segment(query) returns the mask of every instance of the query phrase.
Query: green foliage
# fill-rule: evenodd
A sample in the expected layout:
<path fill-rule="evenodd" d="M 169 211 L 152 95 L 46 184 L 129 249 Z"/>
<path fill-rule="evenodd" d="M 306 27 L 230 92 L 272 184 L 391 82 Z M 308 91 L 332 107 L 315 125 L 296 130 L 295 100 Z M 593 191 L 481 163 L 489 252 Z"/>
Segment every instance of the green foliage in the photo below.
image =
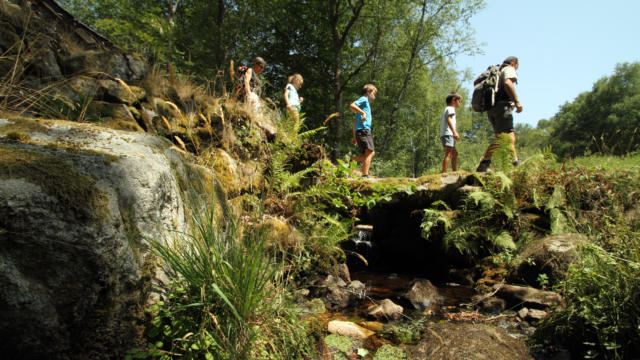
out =
<path fill-rule="evenodd" d="M 413 321 L 409 322 L 398 323 L 393 325 L 385 326 L 381 332 L 382 336 L 397 343 L 402 344 L 414 344 L 418 343 L 421 337 L 421 332 L 424 328 L 425 322 L 423 321 Z"/>
<path fill-rule="evenodd" d="M 338 196 L 331 199 L 331 203 L 338 208 L 350 208 L 354 207 L 358 208 L 362 207 L 371 208 L 380 202 L 389 201 L 394 193 L 401 192 L 412 194 L 416 188 L 415 184 L 401 182 L 395 183 L 390 183 L 378 182 L 370 183 L 363 179 L 358 185 L 348 178 L 357 169 L 357 164 L 353 162 L 348 163 L 338 160 L 338 165 L 334 166 L 328 162 L 323 165 L 324 182 L 321 186 L 326 186 L 338 191 Z"/>
<path fill-rule="evenodd" d="M 200 358 L 231 359 L 262 358 L 261 349 L 269 349 L 267 358 L 288 358 L 303 351 L 304 342 L 299 341 L 304 330 L 296 321 L 292 321 L 294 314 L 288 307 L 286 292 L 279 276 L 279 265 L 265 246 L 263 235 L 249 228 L 240 230 L 237 219 L 227 206 L 222 206 L 222 215 L 216 215 L 215 207 L 210 205 L 205 207 L 193 207 L 194 213 L 192 219 L 193 233 L 180 235 L 170 244 L 152 242 L 154 252 L 166 262 L 173 285 L 167 294 L 166 301 L 157 303 L 150 311 L 155 314 L 148 334 L 150 341 L 147 353 L 150 357 L 170 358 L 176 356 L 192 359 Z M 270 334 L 266 338 L 260 334 Z"/>
<path fill-rule="evenodd" d="M 511 250 L 516 248 L 512 235 L 504 229 L 513 229 L 513 218 L 517 206 L 512 189 L 512 180 L 503 173 L 499 172 L 486 177 L 485 191 L 478 190 L 467 195 L 461 212 L 452 219 L 444 212 L 427 208 L 421 225 L 423 237 L 429 241 L 434 227 L 441 224 L 444 235 L 442 238 L 443 246 L 447 252 L 455 249 L 459 253 L 472 257 L 494 251 Z"/>
<path fill-rule="evenodd" d="M 581 249 L 578 262 L 570 267 L 567 280 L 559 286 L 567 302 L 567 308 L 554 313 L 542 323 L 536 334 L 539 340 L 554 338 L 568 339 L 573 349 L 586 358 L 623 359 L 628 358 L 640 350 L 640 283 L 638 279 L 640 272 L 640 232 L 630 232 L 620 239 L 616 248 L 608 251 L 595 244 L 587 244 Z"/>
<path fill-rule="evenodd" d="M 340 351 L 346 355 L 351 353 L 354 345 L 355 345 L 355 340 L 348 337 L 336 334 L 330 334 L 325 337 L 325 342 L 327 346 L 332 347 Z"/>
<path fill-rule="evenodd" d="M 406 354 L 402 348 L 391 346 L 393 345 L 385 344 L 377 350 L 375 355 L 373 359 L 376 360 L 403 360 L 407 358 Z"/>
<path fill-rule="evenodd" d="M 448 215 L 443 211 L 432 209 L 424 209 L 423 219 L 421 225 L 420 224 L 421 229 L 422 237 L 428 240 L 433 229 L 440 225 L 444 226 L 444 231 L 448 231 L 452 225 L 452 221 Z"/>
<path fill-rule="evenodd" d="M 616 155 L 622 155 L 637 151 L 640 147 L 640 135 L 638 127 L 638 120 L 640 105 L 640 62 L 618 64 L 612 76 L 602 78 L 595 83 L 591 91 L 580 94 L 573 102 L 563 105 L 558 113 L 551 118 L 549 126 L 552 130 L 550 140 L 554 150 L 560 157 L 573 157 L 591 154 Z"/>

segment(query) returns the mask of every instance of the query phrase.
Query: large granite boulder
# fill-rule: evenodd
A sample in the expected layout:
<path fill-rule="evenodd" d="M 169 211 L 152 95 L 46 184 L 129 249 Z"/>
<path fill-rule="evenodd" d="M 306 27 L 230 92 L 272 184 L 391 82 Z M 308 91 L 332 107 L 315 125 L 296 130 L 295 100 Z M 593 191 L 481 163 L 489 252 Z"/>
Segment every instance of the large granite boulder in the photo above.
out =
<path fill-rule="evenodd" d="M 193 180 L 196 175 L 206 179 L 206 170 L 187 163 L 166 139 L 144 134 L 111 130 L 80 123 L 12 118 L 0 119 L 0 284 L 0 354 L 9 359 L 123 359 L 127 350 L 142 343 L 145 304 L 148 300 L 153 282 L 157 279 L 157 259 L 149 253 L 149 241 L 167 239 L 177 232 L 187 231 L 183 195 L 179 185 Z"/>

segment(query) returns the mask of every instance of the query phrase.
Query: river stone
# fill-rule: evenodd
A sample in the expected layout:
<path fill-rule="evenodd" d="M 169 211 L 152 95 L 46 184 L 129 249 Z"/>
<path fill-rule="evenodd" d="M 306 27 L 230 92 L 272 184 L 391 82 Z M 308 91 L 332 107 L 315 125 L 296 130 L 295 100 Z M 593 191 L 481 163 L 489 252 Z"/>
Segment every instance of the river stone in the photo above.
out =
<path fill-rule="evenodd" d="M 317 293 L 324 301 L 327 307 L 328 308 L 334 311 L 338 311 L 346 308 L 350 303 L 353 295 L 347 288 L 347 284 L 340 278 L 335 277 L 329 274 L 325 279 L 323 279 L 318 288 Z"/>
<path fill-rule="evenodd" d="M 374 334 L 374 332 L 368 329 L 362 327 L 352 322 L 346 321 L 333 320 L 328 323 L 328 331 L 333 334 L 337 334 L 357 339 L 364 339 Z"/>
<path fill-rule="evenodd" d="M 368 313 L 368 316 L 375 318 L 377 320 L 385 320 L 389 319 L 396 320 L 401 317 L 404 310 L 402 306 L 395 304 L 392 300 L 388 299 L 383 299 L 379 305 L 373 305 L 367 309 Z"/>
<path fill-rule="evenodd" d="M 539 274 L 546 274 L 551 286 L 564 278 L 569 265 L 577 260 L 577 248 L 579 244 L 586 242 L 586 236 L 579 234 L 558 234 L 539 239 L 534 240 L 524 246 L 519 255 L 520 262 L 516 269 L 515 273 L 510 277 L 513 281 L 522 281 L 528 284 L 537 284 Z"/>
<path fill-rule="evenodd" d="M 487 298 L 485 297 L 478 299 L 474 299 L 474 302 L 477 301 L 477 305 L 480 310 L 487 313 L 498 314 L 502 312 L 506 309 L 506 300 L 493 296 Z"/>
<path fill-rule="evenodd" d="M 434 304 L 439 301 L 440 297 L 438 290 L 428 279 L 416 279 L 409 285 L 409 289 L 401 296 L 406 299 L 413 305 L 415 309 L 422 311 L 429 309 Z"/>
<path fill-rule="evenodd" d="M 558 294 L 554 292 L 535 289 L 535 288 L 511 285 L 497 285 L 494 287 L 500 287 L 495 295 L 503 299 L 507 302 L 507 307 L 524 307 L 542 309 L 560 307 L 566 306 L 565 305 L 564 299 Z"/>
<path fill-rule="evenodd" d="M 425 359 L 436 360 L 463 359 L 468 360 L 534 360 L 523 340 L 512 337 L 500 328 L 485 324 L 456 323 L 452 322 L 439 322 L 429 327 L 422 339 L 417 345 L 406 346 L 405 350 L 408 360 L 421 360 Z"/>
<path fill-rule="evenodd" d="M 546 311 L 535 309 L 522 308 L 519 312 L 518 310 L 518 316 L 523 320 L 535 323 L 545 318 L 548 314 Z"/>
<path fill-rule="evenodd" d="M 189 169 L 180 154 L 170 149 L 171 143 L 165 139 L 140 133 L 123 132 L 73 122 L 9 119 L 0 126 L 0 273 L 0 352 L 6 358 L 47 359 L 122 359 L 131 347 L 143 345 L 144 308 L 156 273 L 156 258 L 149 253 L 149 240 L 161 240 L 188 230 L 184 215 L 185 211 L 177 176 L 184 177 Z M 2 135 L 5 130 L 18 127 L 31 138 L 26 142 L 6 142 Z"/>

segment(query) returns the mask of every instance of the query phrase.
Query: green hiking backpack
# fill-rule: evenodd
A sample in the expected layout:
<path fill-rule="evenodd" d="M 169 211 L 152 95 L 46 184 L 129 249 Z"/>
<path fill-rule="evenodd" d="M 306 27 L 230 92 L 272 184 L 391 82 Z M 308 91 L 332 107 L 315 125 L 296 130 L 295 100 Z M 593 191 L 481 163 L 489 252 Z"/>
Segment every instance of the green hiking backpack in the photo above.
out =
<path fill-rule="evenodd" d="M 495 96 L 498 90 L 501 65 L 491 65 L 474 80 L 474 89 L 472 94 L 471 105 L 473 111 L 480 112 L 488 111 L 495 103 Z"/>

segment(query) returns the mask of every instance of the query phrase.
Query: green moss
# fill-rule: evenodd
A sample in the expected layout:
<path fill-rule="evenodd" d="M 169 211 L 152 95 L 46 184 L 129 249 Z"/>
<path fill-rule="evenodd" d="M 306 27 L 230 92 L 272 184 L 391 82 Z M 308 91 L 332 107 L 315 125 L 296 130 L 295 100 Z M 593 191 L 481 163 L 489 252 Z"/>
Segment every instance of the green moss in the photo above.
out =
<path fill-rule="evenodd" d="M 37 132 L 44 133 L 46 134 L 50 132 L 50 126 L 54 124 L 54 121 L 37 119 L 30 119 L 18 117 L 7 118 L 8 122 L 4 125 L 0 126 L 0 135 L 8 135 L 11 133 L 16 133 L 27 134 Z"/>
<path fill-rule="evenodd" d="M 106 194 L 96 186 L 96 181 L 89 176 L 77 172 L 71 163 L 59 157 L 50 156 L 31 151 L 16 149 L 11 147 L 0 145 L 0 179 L 21 178 L 38 185 L 49 195 L 56 198 L 63 207 L 69 208 L 83 218 L 93 222 L 97 222 L 107 216 L 109 212 L 107 204 L 108 198 Z"/>
<path fill-rule="evenodd" d="M 385 327 L 382 333 L 384 337 L 385 337 L 395 342 L 403 344 L 414 344 L 418 342 L 420 338 L 420 333 L 419 328 L 409 323 L 410 324 L 402 324 L 389 326 Z"/>
<path fill-rule="evenodd" d="M 21 132 L 12 131 L 7 133 L 5 139 L 9 142 L 27 142 L 31 139 L 30 138 L 29 136 Z"/>
<path fill-rule="evenodd" d="M 126 237 L 129 245 L 133 253 L 136 260 L 141 261 L 142 257 L 140 253 L 141 245 L 142 235 L 139 229 L 133 220 L 135 216 L 134 210 L 130 207 L 126 208 L 120 208 L 120 213 L 123 223 Z"/>
<path fill-rule="evenodd" d="M 375 355 L 373 359 L 376 360 L 399 360 L 408 359 L 403 349 L 386 344 L 379 348 Z"/>
<path fill-rule="evenodd" d="M 355 340 L 345 336 L 335 334 L 331 334 L 325 337 L 325 342 L 327 346 L 335 348 L 346 354 L 351 353 L 353 347 L 355 343 Z"/>

